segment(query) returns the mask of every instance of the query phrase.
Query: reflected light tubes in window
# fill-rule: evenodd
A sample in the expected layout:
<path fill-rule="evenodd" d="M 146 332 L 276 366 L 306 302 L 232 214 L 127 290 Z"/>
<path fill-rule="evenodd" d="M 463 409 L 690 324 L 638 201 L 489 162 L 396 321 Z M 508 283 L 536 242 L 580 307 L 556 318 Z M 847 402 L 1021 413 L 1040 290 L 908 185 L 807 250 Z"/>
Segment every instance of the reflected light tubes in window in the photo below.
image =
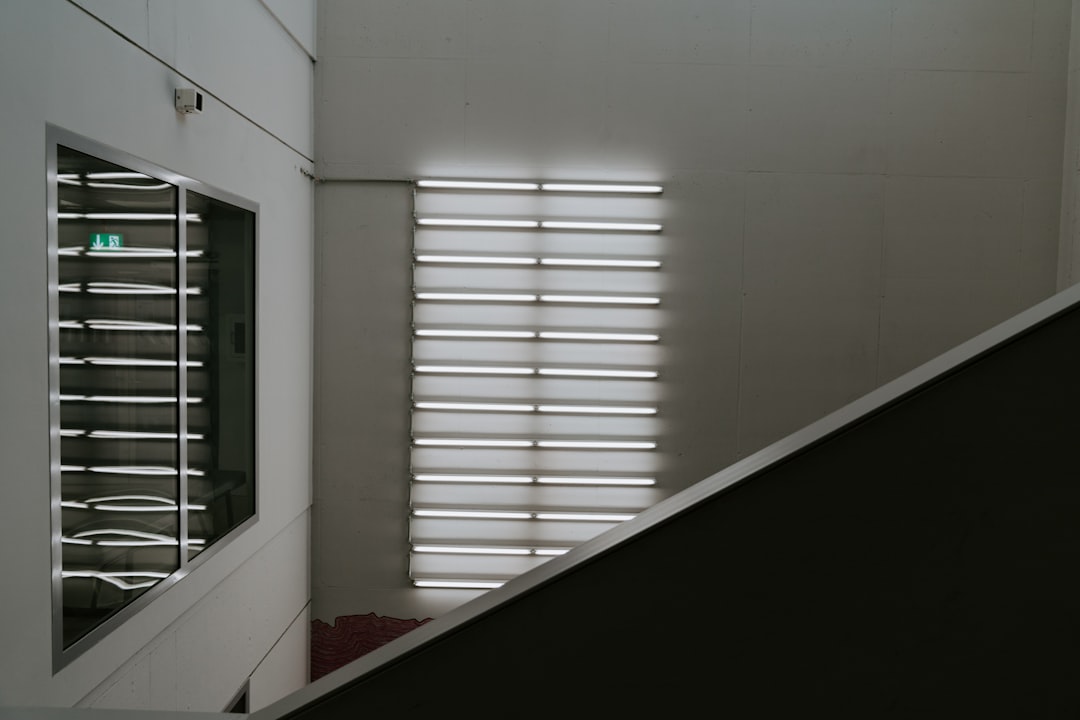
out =
<path fill-rule="evenodd" d="M 148 571 L 114 572 L 110 572 L 91 570 L 64 570 L 61 574 L 61 578 L 91 578 L 104 581 L 122 590 L 130 590 L 150 587 L 154 585 L 160 580 L 169 577 L 167 573 Z M 125 578 L 137 578 L 140 577 L 152 578 L 143 582 L 128 582 Z"/>

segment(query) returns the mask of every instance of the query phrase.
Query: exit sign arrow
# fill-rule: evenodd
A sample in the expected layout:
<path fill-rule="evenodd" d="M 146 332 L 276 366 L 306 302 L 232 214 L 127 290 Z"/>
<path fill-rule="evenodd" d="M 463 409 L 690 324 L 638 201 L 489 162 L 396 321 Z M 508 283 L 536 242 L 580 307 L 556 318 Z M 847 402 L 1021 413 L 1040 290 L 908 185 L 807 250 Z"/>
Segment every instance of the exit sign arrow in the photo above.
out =
<path fill-rule="evenodd" d="M 123 245 L 123 234 L 114 233 L 92 233 L 90 236 L 89 248 L 93 250 L 120 249 Z"/>

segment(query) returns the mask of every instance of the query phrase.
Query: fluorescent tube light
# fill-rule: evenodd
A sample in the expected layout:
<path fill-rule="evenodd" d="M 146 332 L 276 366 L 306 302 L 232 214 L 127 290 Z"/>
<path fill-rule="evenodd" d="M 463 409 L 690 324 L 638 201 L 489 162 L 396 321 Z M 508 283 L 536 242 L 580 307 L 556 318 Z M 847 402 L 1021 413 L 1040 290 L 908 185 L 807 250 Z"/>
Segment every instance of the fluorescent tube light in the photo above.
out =
<path fill-rule="evenodd" d="M 639 333 L 611 333 L 542 331 L 538 334 L 541 339 L 569 340 L 604 341 L 619 342 L 654 342 L 659 340 L 659 335 Z"/>
<path fill-rule="evenodd" d="M 523 228 L 534 229 L 540 227 L 540 222 L 533 220 L 483 219 L 447 218 L 418 218 L 416 221 L 418 225 L 424 226 L 447 227 L 473 227 L 519 229 Z"/>
<path fill-rule="evenodd" d="M 537 337 L 537 333 L 530 331 L 507 331 L 485 330 L 452 330 L 418 329 L 414 334 L 418 337 L 445 337 L 499 339 L 529 339 Z"/>
<path fill-rule="evenodd" d="M 110 220 L 119 221 L 123 220 L 138 221 L 150 221 L 173 220 L 177 219 L 176 213 L 151 213 L 85 213 L 84 218 L 92 220 Z"/>
<path fill-rule="evenodd" d="M 608 449 L 631 450 L 651 450 L 656 448 L 656 442 L 620 441 L 568 441 L 542 440 L 537 442 L 537 446 L 542 448 L 563 449 Z"/>
<path fill-rule="evenodd" d="M 517 511 L 494 511 L 439 509 L 422 509 L 414 509 L 413 514 L 419 517 L 448 518 L 477 519 L 496 519 L 529 520 L 533 518 L 533 514 L 529 512 Z"/>
<path fill-rule="evenodd" d="M 654 407 L 630 407 L 608 406 L 582 406 L 560 405 L 538 405 L 537 410 L 543 413 L 603 414 L 622 415 L 654 415 L 658 410 Z"/>
<path fill-rule="evenodd" d="M 87 499 L 86 503 L 92 503 L 95 510 L 115 512 L 153 512 L 174 511 L 180 508 L 174 500 L 150 495 L 118 495 Z M 135 501 L 153 504 L 132 505 L 118 504 L 127 501 Z"/>
<path fill-rule="evenodd" d="M 661 298 L 655 297 L 629 296 L 603 296 L 581 295 L 566 295 L 548 294 L 539 296 L 540 301 L 545 302 L 610 304 L 623 304 L 654 305 L 659 304 Z"/>
<path fill-rule="evenodd" d="M 662 186 L 656 185 L 632 185 L 577 183 L 543 183 L 540 188 L 545 191 L 561 192 L 632 193 L 638 193 L 653 194 L 662 192 Z"/>
<path fill-rule="evenodd" d="M 607 477 L 595 477 L 591 476 L 575 477 L 565 477 L 552 476 L 548 477 L 538 477 L 537 482 L 541 484 L 555 484 L 597 486 L 653 486 L 656 482 L 654 478 Z"/>
<path fill-rule="evenodd" d="M 87 182 L 86 186 L 97 189 L 111 189 L 134 190 L 162 190 L 173 187 L 167 183 L 150 185 L 129 184 L 121 183 L 97 182 Z"/>
<path fill-rule="evenodd" d="M 475 256 L 453 255 L 418 255 L 414 258 L 417 262 L 428 263 L 482 264 L 517 265 L 538 265 L 538 259 L 527 257 L 499 256 Z"/>
<path fill-rule="evenodd" d="M 174 331 L 179 327 L 173 324 L 143 321 L 134 321 L 103 319 L 90 319 L 85 321 L 85 326 L 91 329 L 102 330 L 145 331 L 149 332 L 164 331 Z M 185 327 L 188 332 L 202 332 L 202 326 L 190 324 Z"/>
<path fill-rule="evenodd" d="M 471 483 L 510 484 L 531 484 L 533 480 L 532 476 L 504 476 L 470 475 L 436 474 L 421 473 L 414 475 L 413 479 L 422 482 Z"/>
<path fill-rule="evenodd" d="M 415 296 L 417 300 L 454 301 L 506 302 L 534 302 L 538 299 L 536 294 L 488 293 L 467 293 L 435 292 L 418 292 Z"/>
<path fill-rule="evenodd" d="M 501 587 L 504 583 L 503 581 L 480 581 L 448 580 L 414 579 L 413 586 L 420 588 L 470 589 L 493 589 Z"/>
<path fill-rule="evenodd" d="M 540 221 L 540 228 L 547 229 L 582 230 L 599 231 L 622 231 L 645 232 L 656 232 L 662 229 L 661 224 L 651 223 L 594 222 L 570 221 Z"/>
<path fill-rule="evenodd" d="M 657 268 L 661 267 L 661 262 L 656 260 L 622 260 L 595 258 L 541 258 L 539 262 L 543 265 L 574 267 L 600 267 L 623 268 Z"/>
<path fill-rule="evenodd" d="M 430 545 L 414 545 L 411 551 L 419 553 L 454 554 L 495 555 L 534 556 L 557 556 L 567 553 L 570 548 L 560 547 L 500 547 L 478 546 L 452 546 Z"/>
<path fill-rule="evenodd" d="M 415 367 L 415 373 L 438 373 L 471 374 L 518 375 L 531 375 L 536 374 L 536 370 L 532 368 L 498 366 L 453 366 L 431 365 L 420 365 Z"/>
<path fill-rule="evenodd" d="M 176 367 L 179 362 L 172 360 L 163 360 L 144 358 L 102 357 L 85 357 L 85 362 L 96 365 L 113 366 L 156 367 Z M 186 367 L 202 367 L 204 362 L 188 360 L 185 364 Z"/>
<path fill-rule="evenodd" d="M 92 466 L 88 468 L 89 472 L 130 475 L 151 476 L 174 476 L 178 474 L 177 468 L 162 466 Z"/>
<path fill-rule="evenodd" d="M 524 404 L 469 403 L 465 402 L 437 402 L 422 401 L 414 403 L 415 409 L 434 410 L 450 410 L 476 412 L 532 412 L 536 409 L 534 405 Z"/>
<path fill-rule="evenodd" d="M 126 179 L 155 179 L 145 174 L 132 171 L 117 171 L 115 172 L 94 172 L 86 173 L 85 178 L 88 180 L 103 180 Z"/>
<path fill-rule="evenodd" d="M 540 189 L 540 184 L 536 183 L 522 182 L 482 181 L 442 180 L 417 180 L 416 185 L 422 188 L 445 189 L 490 190 L 535 191 Z"/>
<path fill-rule="evenodd" d="M 582 369 L 560 368 L 541 368 L 537 371 L 539 375 L 566 377 L 594 377 L 640 379 L 651 379 L 659 376 L 656 371 L 619 370 L 611 369 Z"/>
<path fill-rule="evenodd" d="M 122 294 L 126 295 L 149 294 L 164 294 L 173 295 L 177 294 L 177 288 L 159 285 L 136 283 L 112 282 L 88 282 L 87 287 L 87 293 L 106 294 Z M 185 291 L 189 294 L 201 294 L 201 289 L 190 287 Z"/>
<path fill-rule="evenodd" d="M 107 582 L 122 590 L 134 590 L 153 586 L 161 579 L 168 577 L 166 573 L 150 571 L 108 572 L 93 570 L 64 570 L 60 573 L 62 578 L 89 578 Z M 141 582 L 129 582 L 124 578 L 135 578 L 138 577 L 145 577 L 153 579 Z M 69 542 L 66 537 L 63 542 Z"/>
<path fill-rule="evenodd" d="M 525 556 L 533 554 L 530 548 L 491 547 L 471 546 L 448 546 L 426 545 L 413 545 L 412 551 L 418 553 L 459 554 L 488 555 L 502 555 Z"/>
<path fill-rule="evenodd" d="M 79 247 L 60 248 L 57 254 L 69 256 L 107 257 L 111 259 L 122 258 L 168 258 L 177 257 L 177 251 L 165 249 L 141 247 L 123 247 L 97 251 L 86 249 Z M 184 253 L 184 257 L 202 257 L 205 253 L 201 250 L 189 250 Z M 84 216 L 80 214 L 60 213 L 57 215 L 61 219 L 74 219 Z"/>
<path fill-rule="evenodd" d="M 94 540 L 95 544 L 101 546 L 124 547 L 161 546 L 170 546 L 178 544 L 177 539 L 163 534 L 117 528 L 82 531 L 71 536 L 76 539 L 84 539 L 101 535 L 112 536 L 118 536 L 131 539 L 117 540 Z"/>
<path fill-rule="evenodd" d="M 605 522 L 620 522 L 631 519 L 636 516 L 634 514 L 622 513 L 572 513 L 542 512 L 536 514 L 536 519 L 541 520 L 584 521 L 594 522 L 598 521 Z"/>
<path fill-rule="evenodd" d="M 176 439 L 179 437 L 178 433 L 162 432 L 127 431 L 111 430 L 95 430 L 89 433 L 89 437 L 103 439 Z M 191 440 L 201 440 L 205 438 L 202 434 L 190 433 L 185 436 Z"/>
<path fill-rule="evenodd" d="M 533 446 L 533 440 L 515 440 L 483 438 L 479 439 L 467 438 L 416 438 L 413 443 L 418 446 L 470 447 L 505 447 L 520 448 Z"/>
<path fill-rule="evenodd" d="M 60 400 L 79 400 L 89 402 L 99 402 L 129 404 L 145 404 L 174 403 L 178 401 L 178 397 L 170 396 L 114 396 L 96 395 L 94 396 L 61 396 Z M 187 401 L 190 404 L 196 404 L 201 402 L 201 398 L 188 396 Z"/>

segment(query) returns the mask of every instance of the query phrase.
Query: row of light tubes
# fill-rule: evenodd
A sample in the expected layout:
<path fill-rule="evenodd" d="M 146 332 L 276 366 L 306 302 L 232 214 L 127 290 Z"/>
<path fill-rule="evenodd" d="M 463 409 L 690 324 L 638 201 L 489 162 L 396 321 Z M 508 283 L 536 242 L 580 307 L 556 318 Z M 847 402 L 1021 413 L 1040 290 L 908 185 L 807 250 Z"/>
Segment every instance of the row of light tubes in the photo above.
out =
<path fill-rule="evenodd" d="M 453 255 L 422 254 L 415 257 L 419 263 L 440 263 L 618 268 L 659 268 L 660 261 L 589 258 L 542 258 L 507 256 Z M 656 232 L 663 228 L 654 223 L 616 223 L 444 218 L 418 218 L 419 226 L 628 231 Z M 444 189 L 621 193 L 660 193 L 663 187 L 652 185 L 619 185 L 421 180 L 417 187 Z M 578 340 L 657 341 L 658 335 L 641 333 L 553 333 L 526 331 L 418 329 L 414 334 L 419 337 L 574 339 Z M 420 473 L 413 478 L 421 482 L 552 483 L 592 485 L 655 484 L 653 478 L 631 478 L 500 476 L 428 474 Z M 659 298 L 632 298 L 605 296 L 553 296 L 477 293 L 418 293 L 417 299 L 500 301 L 526 301 L 658 304 Z M 599 519 L 621 521 L 633 516 L 622 514 L 517 513 L 513 512 L 434 510 L 419 509 L 413 512 L 417 516 L 516 519 Z M 578 406 L 575 410 L 553 406 L 465 403 L 416 403 L 416 407 L 425 409 L 480 410 L 520 412 L 618 412 L 612 408 Z M 417 366 L 416 372 L 474 372 L 500 374 L 545 374 L 586 372 L 588 376 L 655 377 L 655 373 L 636 371 L 561 371 L 546 369 Z M 470 554 L 547 555 L 562 554 L 565 550 L 530 548 L 506 548 L 417 545 L 413 551 Z M 503 585 L 501 581 L 414 579 L 414 586 L 421 587 L 490 589 Z M 513 441 L 471 440 L 467 443 L 518 443 L 516 447 L 541 446 L 543 442 L 578 447 L 608 447 L 626 444 L 589 441 Z M 629 414 L 655 414 L 655 408 L 622 409 Z M 417 444 L 435 444 L 461 442 L 443 439 L 420 439 Z M 638 445 L 655 447 L 655 443 L 632 443 Z"/>
<path fill-rule="evenodd" d="M 415 293 L 415 299 L 419 301 L 476 302 L 523 302 L 601 304 L 659 305 L 661 298 L 650 296 L 577 295 L 517 293 L 494 293 L 432 292 L 422 291 Z"/>
<path fill-rule="evenodd" d="M 617 342 L 655 342 L 661 339 L 659 335 L 651 333 L 572 332 L 552 331 L 504 330 L 452 329 L 441 329 L 423 328 L 414 330 L 415 337 L 488 339 L 530 339 L 608 341 Z"/>
<path fill-rule="evenodd" d="M 417 187 L 435 189 L 481 190 L 518 191 L 540 191 L 563 192 L 653 194 L 660 194 L 663 190 L 663 186 L 651 184 L 611 184 L 589 183 L 550 183 L 506 181 L 444 180 L 422 179 L 416 181 Z"/>
<path fill-rule="evenodd" d="M 507 229 L 539 229 L 562 230 L 644 232 L 659 232 L 663 225 L 656 223 L 596 222 L 574 221 L 557 221 L 522 219 L 443 218 L 442 218 L 424 217 L 415 219 L 418 226 L 439 227 Z"/>
<path fill-rule="evenodd" d="M 413 439 L 414 446 L 443 447 L 508 448 L 578 449 L 595 450 L 654 450 L 657 446 L 657 442 L 647 441 L 567 440 L 543 440 L 484 438 L 444 438 L 422 437 Z"/>
<path fill-rule="evenodd" d="M 421 254 L 415 256 L 415 261 L 420 263 L 512 265 L 527 266 L 535 265 L 565 267 L 629 268 L 640 269 L 658 269 L 662 261 L 650 259 L 581 258 L 541 257 L 502 255 L 447 255 Z"/>
<path fill-rule="evenodd" d="M 659 373 L 654 370 L 635 370 L 572 368 L 543 368 L 508 366 L 429 365 L 416 365 L 413 372 L 421 374 L 469 374 L 492 375 L 567 377 L 621 379 L 656 379 Z"/>
<path fill-rule="evenodd" d="M 417 508 L 413 510 L 414 517 L 422 517 L 444 519 L 484 519 L 507 520 L 542 520 L 565 521 L 605 522 L 623 522 L 636 516 L 636 513 L 590 512 L 565 512 L 490 510 L 456 509 L 439 509 Z"/>
<path fill-rule="evenodd" d="M 543 484 L 593 486 L 654 486 L 656 482 L 655 478 L 647 477 L 561 476 L 503 475 L 478 475 L 427 473 L 418 473 L 413 476 L 414 481 L 423 482 L 446 483 L 516 484 Z"/>
<path fill-rule="evenodd" d="M 539 413 L 587 414 L 604 415 L 656 415 L 657 407 L 633 406 L 596 406 L 574 405 L 551 405 L 516 403 L 441 402 L 437 401 L 416 401 L 413 406 L 416 410 L 436 410 L 474 412 Z"/>

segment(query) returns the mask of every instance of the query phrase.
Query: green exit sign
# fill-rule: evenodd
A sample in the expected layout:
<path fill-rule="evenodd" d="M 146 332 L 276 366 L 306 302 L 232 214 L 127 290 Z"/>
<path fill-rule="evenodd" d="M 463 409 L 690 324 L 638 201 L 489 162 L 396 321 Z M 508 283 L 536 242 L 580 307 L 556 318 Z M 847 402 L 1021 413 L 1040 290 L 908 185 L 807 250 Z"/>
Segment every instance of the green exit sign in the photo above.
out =
<path fill-rule="evenodd" d="M 90 249 L 97 250 L 118 249 L 123 247 L 123 235 L 110 233 L 91 233 L 89 244 Z"/>

